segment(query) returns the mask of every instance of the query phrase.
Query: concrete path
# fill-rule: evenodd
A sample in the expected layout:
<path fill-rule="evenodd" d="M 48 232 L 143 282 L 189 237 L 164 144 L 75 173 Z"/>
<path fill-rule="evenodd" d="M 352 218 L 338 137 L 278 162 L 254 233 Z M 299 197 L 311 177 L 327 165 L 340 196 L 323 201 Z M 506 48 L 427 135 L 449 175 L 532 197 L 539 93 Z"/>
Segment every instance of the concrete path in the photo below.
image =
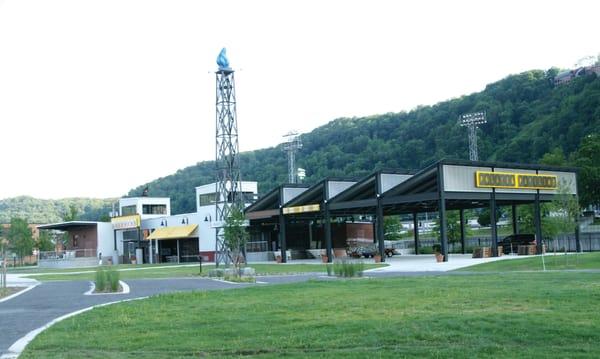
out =
<path fill-rule="evenodd" d="M 385 262 L 388 266 L 365 271 L 366 273 L 389 272 L 444 272 L 458 269 L 478 264 L 502 260 L 521 259 L 529 256 L 504 255 L 500 257 L 478 258 L 472 258 L 472 254 L 450 254 L 447 262 L 437 263 L 433 254 L 429 255 L 404 255 L 387 258 Z"/>

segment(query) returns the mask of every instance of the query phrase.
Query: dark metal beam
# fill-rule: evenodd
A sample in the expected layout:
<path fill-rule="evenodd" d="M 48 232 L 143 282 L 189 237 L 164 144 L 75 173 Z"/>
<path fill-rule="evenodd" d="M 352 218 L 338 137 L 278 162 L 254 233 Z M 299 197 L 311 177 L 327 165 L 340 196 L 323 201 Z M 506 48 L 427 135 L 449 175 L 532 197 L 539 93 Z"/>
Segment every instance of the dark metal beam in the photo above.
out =
<path fill-rule="evenodd" d="M 418 217 L 418 213 L 414 211 L 413 216 L 413 226 L 414 238 L 415 250 L 415 254 L 418 255 L 419 253 L 419 245 L 420 247 L 419 238 L 419 234 Z"/>
<path fill-rule="evenodd" d="M 373 207 L 377 206 L 377 200 L 374 198 L 368 199 L 349 201 L 343 202 L 334 202 L 330 204 L 330 210 L 335 211 L 333 210 L 349 209 L 358 208 Z"/>
<path fill-rule="evenodd" d="M 331 222 L 330 215 L 329 206 L 327 202 L 325 202 L 324 215 L 325 219 L 324 228 L 326 247 L 327 262 L 330 263 L 332 262 L 332 249 L 331 226 Z"/>
<path fill-rule="evenodd" d="M 537 248 L 537 252 L 541 254 L 542 252 L 542 245 L 543 239 L 541 225 L 541 212 L 539 196 L 539 191 L 538 189 L 538 194 L 536 194 L 536 199 L 534 203 L 534 219 L 536 239 Z"/>
<path fill-rule="evenodd" d="M 278 209 L 273 209 L 271 210 L 267 210 L 248 212 L 245 214 L 246 218 L 250 220 L 263 219 L 267 219 L 269 218 L 278 216 L 280 214 L 280 210 Z"/>
<path fill-rule="evenodd" d="M 379 253 L 381 257 L 381 261 L 384 262 L 385 260 L 385 255 L 384 232 L 384 221 L 383 208 L 381 204 L 381 199 L 379 194 L 377 199 L 376 214 L 376 236 L 378 243 L 378 247 Z"/>
<path fill-rule="evenodd" d="M 512 218 L 513 234 L 518 234 L 519 232 L 518 218 L 517 209 L 517 205 L 513 204 L 512 207 Z"/>
<path fill-rule="evenodd" d="M 382 200 L 382 204 L 385 205 L 402 204 L 409 203 L 430 201 L 434 201 L 439 199 L 439 193 L 433 192 L 427 193 L 413 194 L 400 196 L 384 197 Z"/>
<path fill-rule="evenodd" d="M 443 176 L 443 172 L 441 164 L 438 167 L 438 178 L 439 212 L 440 228 L 441 250 L 444 257 L 443 261 L 446 262 L 448 261 L 448 250 L 447 225 L 445 203 L 445 194 Z"/>
<path fill-rule="evenodd" d="M 281 256 L 282 263 L 287 263 L 286 249 L 287 251 L 286 234 L 286 221 L 285 217 L 283 213 L 283 207 L 281 207 L 279 211 L 280 211 L 279 218 L 279 240 L 280 244 Z"/>
<path fill-rule="evenodd" d="M 462 209 L 459 210 L 460 222 L 461 242 L 461 250 L 462 254 L 465 254 L 465 239 L 466 235 L 465 231 L 465 227 L 464 210 Z"/>
<path fill-rule="evenodd" d="M 498 242 L 497 232 L 496 209 L 496 205 L 495 188 L 490 195 L 490 216 L 491 238 L 491 242 L 492 256 L 498 256 Z"/>

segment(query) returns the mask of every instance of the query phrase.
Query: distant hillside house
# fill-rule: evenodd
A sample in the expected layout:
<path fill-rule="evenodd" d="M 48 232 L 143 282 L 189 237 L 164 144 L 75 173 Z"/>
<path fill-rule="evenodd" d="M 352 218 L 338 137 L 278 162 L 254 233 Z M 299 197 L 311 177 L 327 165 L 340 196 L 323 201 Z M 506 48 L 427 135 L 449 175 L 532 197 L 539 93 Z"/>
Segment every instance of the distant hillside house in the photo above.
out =
<path fill-rule="evenodd" d="M 576 69 L 564 71 L 558 74 L 554 78 L 554 85 L 561 85 L 569 82 L 573 79 L 577 77 L 588 75 L 594 73 L 598 76 L 600 76 L 600 65 L 592 65 L 594 66 L 581 67 Z"/>

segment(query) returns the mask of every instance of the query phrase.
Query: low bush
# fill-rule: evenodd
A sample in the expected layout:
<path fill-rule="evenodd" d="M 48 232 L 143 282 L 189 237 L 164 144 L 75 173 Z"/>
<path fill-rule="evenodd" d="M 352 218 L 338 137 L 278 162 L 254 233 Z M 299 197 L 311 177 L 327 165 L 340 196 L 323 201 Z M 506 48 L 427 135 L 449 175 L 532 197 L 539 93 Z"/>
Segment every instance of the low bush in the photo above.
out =
<path fill-rule="evenodd" d="M 361 261 L 355 261 L 343 258 L 342 259 L 336 260 L 333 264 L 333 271 L 337 277 L 360 277 L 363 275 L 364 267 L 364 263 Z"/>
<path fill-rule="evenodd" d="M 103 292 L 106 290 L 107 286 L 107 280 L 105 268 L 101 267 L 96 270 L 95 279 L 95 290 L 98 292 Z"/>
<path fill-rule="evenodd" d="M 115 292 L 119 291 L 119 278 L 120 276 L 118 271 L 114 269 L 110 269 L 106 271 L 108 285 L 111 292 Z"/>
<path fill-rule="evenodd" d="M 96 270 L 95 279 L 95 292 L 119 292 L 119 281 L 120 275 L 118 271 L 114 269 L 106 269 L 103 267 L 101 267 Z"/>

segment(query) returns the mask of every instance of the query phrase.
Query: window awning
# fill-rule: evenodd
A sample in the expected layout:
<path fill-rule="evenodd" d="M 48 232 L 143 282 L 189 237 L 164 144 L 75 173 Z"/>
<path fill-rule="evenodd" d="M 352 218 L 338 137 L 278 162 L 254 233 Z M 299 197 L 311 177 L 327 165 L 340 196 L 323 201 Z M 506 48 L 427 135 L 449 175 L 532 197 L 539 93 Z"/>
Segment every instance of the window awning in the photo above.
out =
<path fill-rule="evenodd" d="M 195 224 L 193 225 L 158 228 L 153 232 L 145 239 L 150 240 L 165 240 L 172 239 L 185 238 L 198 237 L 194 233 L 199 225 Z"/>

